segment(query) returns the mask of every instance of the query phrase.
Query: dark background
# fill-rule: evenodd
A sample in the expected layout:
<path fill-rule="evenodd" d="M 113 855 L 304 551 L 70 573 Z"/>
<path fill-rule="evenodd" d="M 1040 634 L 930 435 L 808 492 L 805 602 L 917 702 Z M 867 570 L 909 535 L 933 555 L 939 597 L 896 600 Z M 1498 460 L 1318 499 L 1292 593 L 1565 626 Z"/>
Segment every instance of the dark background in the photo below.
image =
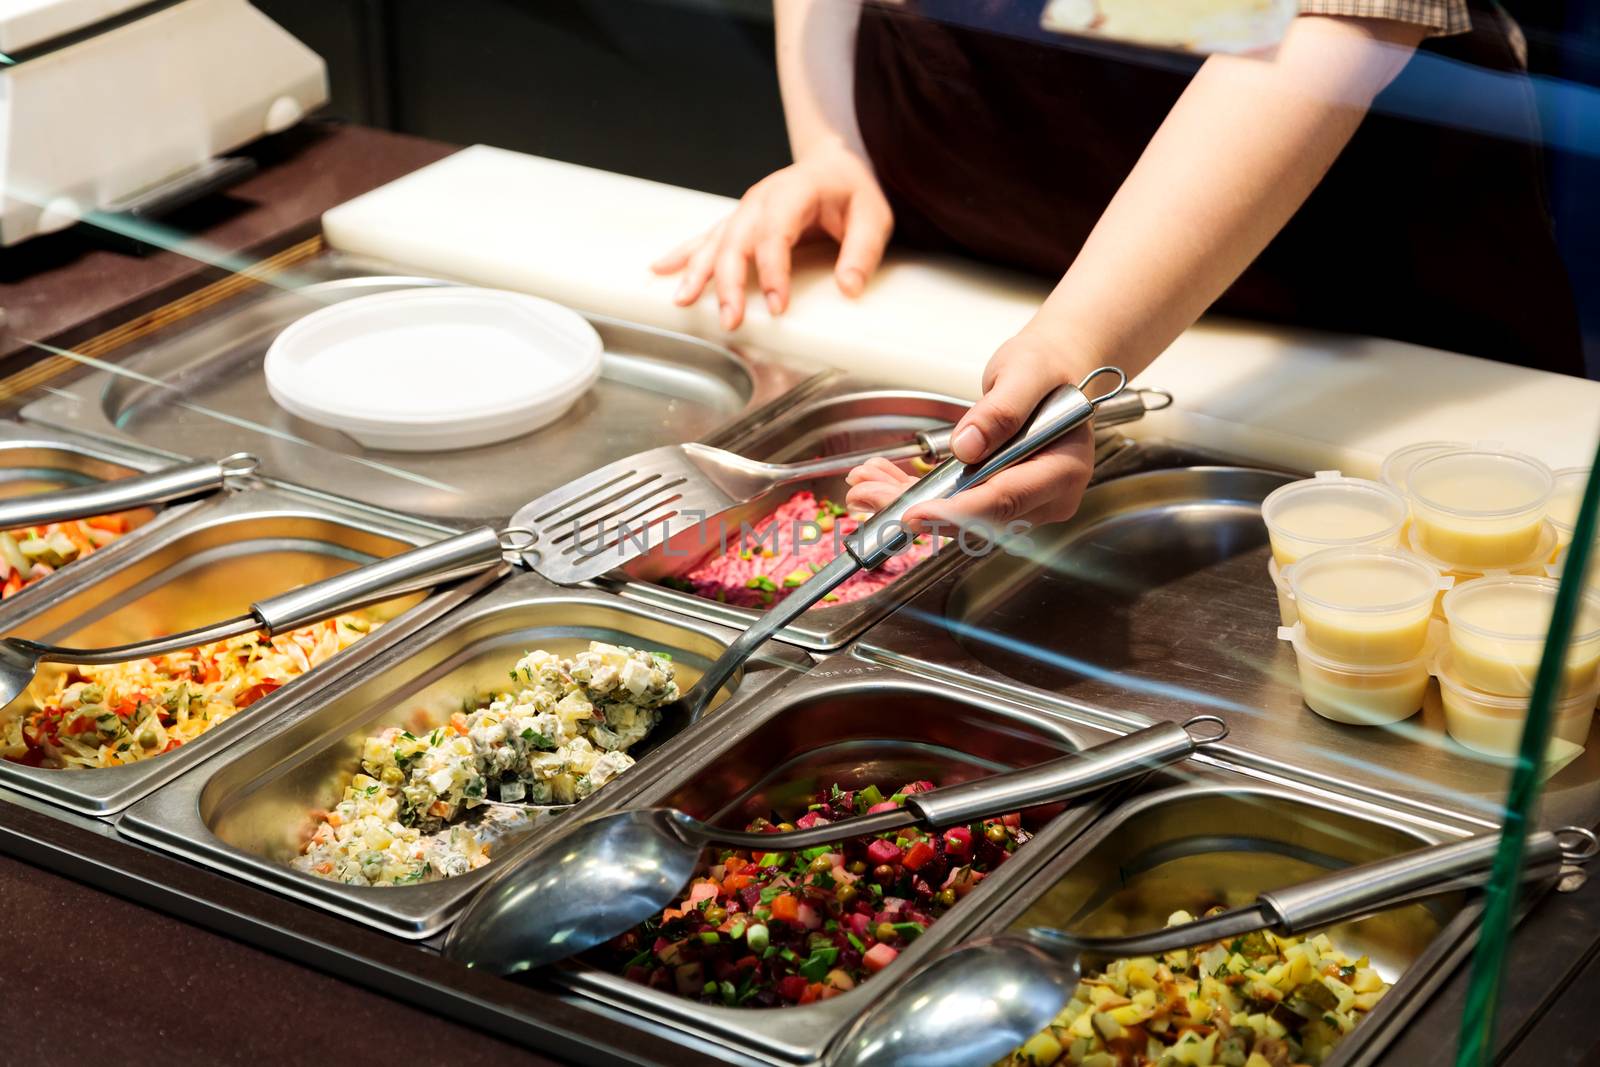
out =
<path fill-rule="evenodd" d="M 463 144 L 484 143 L 734 196 L 789 159 L 774 69 L 770 3 L 762 0 L 257 0 L 255 4 L 325 57 L 331 73 L 334 114 L 353 121 Z M 1586 143 L 1586 155 L 1553 149 L 1548 153 L 1552 201 L 1558 233 L 1583 313 L 1591 377 L 1600 375 L 1600 115 L 1600 0 L 1517 0 L 1505 4 L 1520 21 L 1529 40 L 1531 71 L 1549 91 L 1543 92 L 1545 129 L 1564 131 L 1566 143 Z"/>

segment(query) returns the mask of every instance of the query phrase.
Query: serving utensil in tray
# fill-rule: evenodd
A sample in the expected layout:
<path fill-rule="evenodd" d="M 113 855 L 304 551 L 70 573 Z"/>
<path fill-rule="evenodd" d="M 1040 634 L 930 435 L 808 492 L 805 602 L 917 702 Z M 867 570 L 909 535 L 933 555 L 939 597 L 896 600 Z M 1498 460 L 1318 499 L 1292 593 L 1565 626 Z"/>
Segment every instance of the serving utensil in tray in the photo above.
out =
<path fill-rule="evenodd" d="M 804 849 L 862 835 L 883 833 L 914 825 L 939 829 L 1089 794 L 1155 768 L 1175 763 L 1227 735 L 1220 719 L 1203 715 L 1183 724 L 1159 723 L 1090 749 L 973 781 L 908 795 L 903 806 L 806 829 L 774 834 L 722 829 L 671 808 L 626 809 L 591 818 L 532 854 L 509 876 L 476 901 L 448 935 L 447 955 L 501 975 L 530 970 L 572 956 L 623 933 L 670 905 L 693 877 L 705 845 L 720 843 L 768 852 Z M 607 890 L 601 899 L 595 893 L 596 871 L 603 871 Z M 537 909 L 525 906 L 531 891 L 539 897 Z M 582 856 L 582 863 L 564 862 L 567 856 Z M 1190 728 L 1205 727 L 1198 738 Z"/>
<path fill-rule="evenodd" d="M 243 485 L 259 468 L 259 459 L 246 453 L 236 453 L 219 460 L 199 460 L 100 484 L 73 487 L 8 499 L 0 500 L 0 531 L 108 514 L 171 502 Z"/>
<path fill-rule="evenodd" d="M 616 461 L 528 503 L 515 514 L 512 524 L 533 531 L 541 555 L 533 567 L 548 579 L 563 585 L 578 584 L 619 568 L 649 551 L 652 537 L 667 538 L 674 518 L 695 526 L 779 487 L 824 476 L 844 474 L 871 458 L 939 462 L 948 459 L 953 425 L 918 432 L 909 444 L 829 456 L 797 463 L 768 463 L 698 443 L 665 446 Z M 1171 396 L 1155 391 L 1124 391 L 1120 385 L 1114 393 L 1098 399 L 1093 413 L 1099 428 L 1130 422 L 1171 403 Z"/>
<path fill-rule="evenodd" d="M 974 1067 L 994 1063 L 1050 1025 L 1079 982 L 1084 960 L 1153 955 L 1268 929 L 1284 935 L 1297 934 L 1441 894 L 1487 884 L 1499 842 L 1499 834 L 1483 834 L 1352 867 L 1290 887 L 1261 893 L 1256 903 L 1155 932 L 1122 937 L 1088 938 L 1043 928 L 971 942 L 935 960 L 891 990 L 857 1021 L 825 1058 L 830 1067 L 891 1063 L 913 1067 Z M 1529 882 L 1551 878 L 1566 864 L 1585 863 L 1600 851 L 1592 831 L 1568 828 L 1529 836 L 1524 876 Z"/>

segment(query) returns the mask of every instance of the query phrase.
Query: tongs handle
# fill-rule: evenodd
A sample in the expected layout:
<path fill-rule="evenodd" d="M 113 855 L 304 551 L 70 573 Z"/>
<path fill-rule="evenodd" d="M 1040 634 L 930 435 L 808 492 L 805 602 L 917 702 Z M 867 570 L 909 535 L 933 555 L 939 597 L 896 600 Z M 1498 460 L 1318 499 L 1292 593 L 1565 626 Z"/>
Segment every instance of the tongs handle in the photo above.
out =
<path fill-rule="evenodd" d="M 394 597 L 484 572 L 499 563 L 508 549 L 497 530 L 483 526 L 252 604 L 251 611 L 269 634 L 275 634 Z"/>
<path fill-rule="evenodd" d="M 918 816 L 918 821 L 932 828 L 941 828 L 1082 796 L 1154 769 L 1174 764 L 1192 755 L 1200 745 L 1214 743 L 1226 735 L 1226 730 L 1196 739 L 1185 725 L 1163 722 L 1084 750 L 1028 767 L 907 796 L 905 806 Z M 1221 725 L 1221 721 L 1208 716 L 1205 721 Z"/>
<path fill-rule="evenodd" d="M 714 829 L 718 842 L 767 851 L 800 849 L 836 843 L 841 839 L 886 832 L 915 824 L 938 829 L 1002 815 L 1045 804 L 1067 801 L 1185 759 L 1201 747 L 1222 740 L 1227 728 L 1215 716 L 1201 716 L 1182 725 L 1165 721 L 1107 742 L 1035 765 L 906 796 L 903 807 L 853 817 L 802 830 L 768 833 Z M 1203 722 L 1212 727 L 1205 735 L 1195 736 L 1189 728 Z"/>
<path fill-rule="evenodd" d="M 1500 842 L 1499 834 L 1484 834 L 1337 871 L 1298 885 L 1261 894 L 1258 899 L 1277 930 L 1290 934 L 1353 919 L 1446 892 L 1479 887 L 1487 883 Z M 1565 857 L 1559 834 L 1542 830 L 1527 836 L 1524 873 L 1526 881 L 1543 877 L 1557 870 Z"/>
<path fill-rule="evenodd" d="M 0 501 L 0 530 L 10 530 L 114 513 L 168 502 L 223 489 L 229 482 L 252 475 L 259 465 L 255 456 L 239 453 L 220 460 L 203 460 L 172 466 L 150 473 L 87 486 L 71 488 Z"/>
<path fill-rule="evenodd" d="M 1021 430 L 985 459 L 971 466 L 950 458 L 915 483 L 888 506 L 863 524 L 845 546 L 864 569 L 875 569 L 899 552 L 911 538 L 904 524 L 905 516 L 913 507 L 932 500 L 948 498 L 987 479 L 1009 467 L 1022 462 L 1052 444 L 1094 415 L 1097 406 L 1120 394 L 1126 386 L 1126 376 L 1116 367 L 1102 367 L 1091 372 L 1077 385 L 1062 385 L 1047 395 Z M 1118 382 L 1110 392 L 1091 400 L 1083 391 L 1097 376 L 1113 374 Z"/>

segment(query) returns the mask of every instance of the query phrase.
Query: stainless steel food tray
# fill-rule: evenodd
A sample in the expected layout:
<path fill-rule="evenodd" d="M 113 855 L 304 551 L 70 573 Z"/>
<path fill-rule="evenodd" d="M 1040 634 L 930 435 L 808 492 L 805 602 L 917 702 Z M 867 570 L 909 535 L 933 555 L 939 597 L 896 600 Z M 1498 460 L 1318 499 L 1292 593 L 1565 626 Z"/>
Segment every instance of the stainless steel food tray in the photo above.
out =
<path fill-rule="evenodd" d="M 1326 870 L 1367 862 L 1459 837 L 1480 829 L 1457 819 L 1418 820 L 1413 814 L 1258 781 L 1191 761 L 1174 771 L 1154 774 L 1142 789 L 1077 838 L 971 930 L 973 938 L 1036 926 L 1050 926 L 1088 935 L 1131 933 L 1162 927 L 1173 910 L 1252 904 L 1258 893 L 1313 877 Z M 1327 1067 L 1371 1063 L 1458 960 L 1477 918 L 1478 907 L 1456 892 L 1327 929 L 1336 946 L 1355 955 L 1367 955 L 1393 988 L 1326 1061 Z"/>
<path fill-rule="evenodd" d="M 33 598 L 2 615 L 6 634 L 94 648 L 177 632 L 242 613 L 254 601 L 438 538 L 442 528 L 307 497 L 282 488 L 261 488 L 211 500 L 143 528 L 65 571 L 48 597 Z M 352 670 L 411 629 L 450 609 L 493 578 L 490 574 L 428 597 L 411 596 L 378 608 L 386 615 L 415 604 L 343 653 L 171 753 L 118 767 L 80 770 L 44 769 L 0 760 L 0 785 L 93 815 L 116 812 L 291 708 L 296 700 L 324 682 Z M 44 667 L 29 694 L 48 684 L 61 667 Z M 6 710 L 23 713 L 30 698 L 26 693 Z"/>
<path fill-rule="evenodd" d="M 361 741 L 376 729 L 396 723 L 425 730 L 444 721 L 468 697 L 503 688 L 507 671 L 530 648 L 569 652 L 597 639 L 671 652 L 685 689 L 734 635 L 731 631 L 591 591 L 561 591 L 532 574 L 517 574 L 365 664 L 347 683 L 309 694 L 244 745 L 171 784 L 126 812 L 118 824 L 122 834 L 405 938 L 426 938 L 443 928 L 490 875 L 538 837 L 560 831 L 560 818 L 549 819 L 522 837 L 498 844 L 491 864 L 467 875 L 409 886 L 369 887 L 334 883 L 288 867 L 311 809 L 333 807 L 360 762 Z M 716 733 L 769 688 L 786 683 L 810 666 L 809 656 L 773 643 L 762 650 L 764 659 L 733 683 L 737 704 L 714 709 L 695 731 L 678 736 L 682 723 L 664 722 L 636 754 L 641 762 L 580 805 L 580 810 L 626 798 L 648 782 L 656 765 L 675 765 L 698 734 Z"/>
<path fill-rule="evenodd" d="M 742 454 L 772 462 L 788 462 L 907 442 L 916 431 L 957 420 L 970 405 L 958 399 L 928 392 L 885 389 L 860 389 L 848 379 L 838 379 L 729 443 Z M 847 489 L 842 475 L 782 487 L 689 531 L 680 531 L 647 554 L 597 583 L 626 597 L 660 605 L 699 618 L 745 629 L 760 615 L 756 611 L 722 603 L 663 585 L 664 580 L 680 577 L 727 546 L 738 546 L 742 524 L 754 525 L 796 493 L 806 489 L 842 504 Z M 841 647 L 959 562 L 953 550 L 928 559 L 886 588 L 855 602 L 816 606 L 780 634 L 783 639 L 820 652 Z"/>
<path fill-rule="evenodd" d="M 110 446 L 39 427 L 27 426 L 8 420 L 0 420 L 0 497 L 7 498 L 122 478 L 158 469 L 170 461 L 156 455 L 132 449 Z M 29 585 L 0 604 L 0 618 L 50 594 L 78 565 L 74 564 Z M 178 505 L 164 509 L 144 508 L 129 513 L 130 532 L 182 507 Z M 100 556 L 117 546 L 115 542 L 95 554 Z"/>
<path fill-rule="evenodd" d="M 1246 468 L 1182 466 L 1119 478 L 1091 488 L 1073 521 L 1034 532 L 1035 549 L 1026 556 L 997 554 L 939 582 L 867 635 L 858 646 L 859 655 L 926 675 L 1015 695 L 1122 728 L 1209 711 L 1229 721 L 1228 758 L 1306 781 L 1338 782 L 1351 793 L 1382 799 L 1400 797 L 1497 822 L 1509 766 L 1475 755 L 1447 738 L 1435 687 L 1422 714 L 1390 727 L 1357 727 L 1330 722 L 1303 706 L 1292 649 L 1275 637 L 1279 619 L 1258 503 L 1291 476 Z M 1588 826 L 1600 818 L 1600 749 L 1593 734 L 1586 753 L 1547 782 L 1545 818 Z"/>
<path fill-rule="evenodd" d="M 126 350 L 117 361 L 122 373 L 101 369 L 23 408 L 22 418 L 182 458 L 212 454 L 219 440 L 262 457 L 264 471 L 275 478 L 356 499 L 406 515 L 464 522 L 502 520 L 526 501 L 613 460 L 658 445 L 713 437 L 812 376 L 808 371 L 684 335 L 591 315 L 606 345 L 601 381 L 561 420 L 532 434 L 499 444 L 441 453 L 404 453 L 367 450 L 343 434 L 298 419 L 279 408 L 267 393 L 261 362 L 276 333 L 300 317 L 330 303 L 402 288 L 451 284 L 438 279 L 411 276 L 383 265 L 330 253 L 294 275 L 291 288 L 262 287 L 157 333 Z M 448 353 L 440 353 L 439 374 L 451 373 Z"/>
<path fill-rule="evenodd" d="M 1050 714 L 991 697 L 969 695 L 898 672 L 866 666 L 842 654 L 824 661 L 809 675 L 759 703 L 746 703 L 729 729 L 707 733 L 631 798 L 606 798 L 606 811 L 623 806 L 670 805 L 702 818 L 740 827 L 754 814 L 793 804 L 804 791 L 833 781 L 894 784 L 927 776 L 943 784 L 1032 763 L 1106 739 L 1099 731 L 1070 727 Z M 762 1062 L 811 1062 L 862 1009 L 932 954 L 960 937 L 984 912 L 1090 823 L 1107 799 L 1101 795 L 1052 816 L 1030 842 L 907 948 L 879 975 L 846 994 L 813 1004 L 775 1009 L 738 1009 L 706 1005 L 641 986 L 583 964 L 564 968 L 557 980 L 586 997 L 625 1013 L 632 1025 L 667 1025 L 693 1040 L 720 1043 Z"/>

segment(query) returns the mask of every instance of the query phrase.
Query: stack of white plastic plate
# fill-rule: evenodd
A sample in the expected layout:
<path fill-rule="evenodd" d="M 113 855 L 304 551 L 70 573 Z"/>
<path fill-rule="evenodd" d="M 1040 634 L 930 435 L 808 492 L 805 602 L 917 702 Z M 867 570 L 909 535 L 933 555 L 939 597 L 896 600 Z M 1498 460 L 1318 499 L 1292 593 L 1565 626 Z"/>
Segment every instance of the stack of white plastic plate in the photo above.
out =
<path fill-rule="evenodd" d="M 280 333 L 266 354 L 265 373 L 270 394 L 281 407 L 298 417 L 344 432 L 368 449 L 439 451 L 473 447 L 521 436 L 559 419 L 593 385 L 600 372 L 603 344 L 593 327 L 575 311 L 536 297 L 498 290 L 444 286 L 388 292 L 342 302 L 309 314 Z"/>

